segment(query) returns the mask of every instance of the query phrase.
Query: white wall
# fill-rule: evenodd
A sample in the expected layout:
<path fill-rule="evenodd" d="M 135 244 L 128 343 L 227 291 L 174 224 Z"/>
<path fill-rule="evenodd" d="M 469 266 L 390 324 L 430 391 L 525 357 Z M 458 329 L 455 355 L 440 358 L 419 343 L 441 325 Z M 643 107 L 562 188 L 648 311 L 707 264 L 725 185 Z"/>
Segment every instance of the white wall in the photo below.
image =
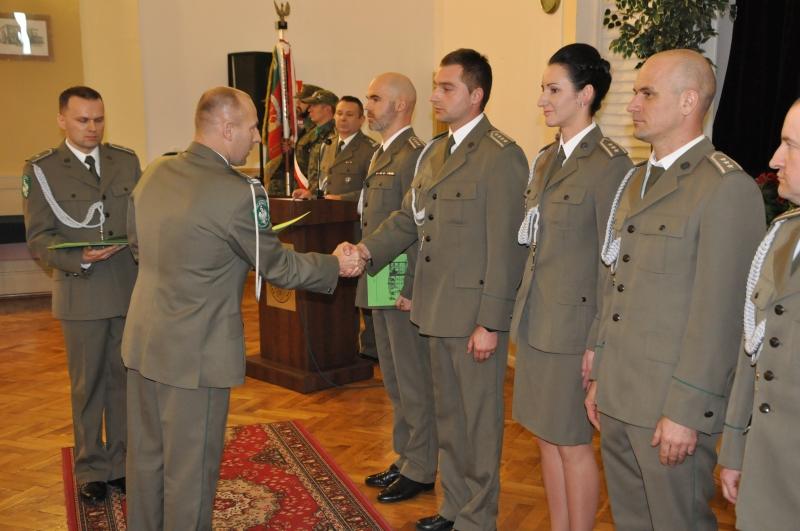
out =
<path fill-rule="evenodd" d="M 144 108 L 149 160 L 168 150 L 184 149 L 192 138 L 194 106 L 201 93 L 209 87 L 227 84 L 226 56 L 228 52 L 251 51 L 271 51 L 276 41 L 274 23 L 277 18 L 271 1 L 231 0 L 224 2 L 209 0 L 139 0 L 140 28 L 144 91 Z M 420 104 L 413 123 L 420 137 L 427 138 L 431 131 L 430 107 L 427 103 L 435 61 L 433 55 L 433 3 L 429 0 L 353 0 L 335 2 L 328 0 L 291 0 L 288 39 L 292 46 L 298 79 L 329 88 L 339 95 L 350 94 L 362 98 L 370 80 L 375 74 L 391 70 L 407 74 L 418 88 Z"/>

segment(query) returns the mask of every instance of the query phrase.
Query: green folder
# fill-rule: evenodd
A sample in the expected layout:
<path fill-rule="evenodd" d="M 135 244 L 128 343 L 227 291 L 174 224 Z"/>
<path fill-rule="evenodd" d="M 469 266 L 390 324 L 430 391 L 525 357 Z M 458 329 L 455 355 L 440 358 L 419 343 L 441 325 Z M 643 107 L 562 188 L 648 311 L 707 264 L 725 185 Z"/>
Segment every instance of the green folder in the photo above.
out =
<path fill-rule="evenodd" d="M 48 249 L 65 249 L 89 247 L 105 247 L 115 245 L 128 245 L 127 235 L 106 240 L 87 242 L 65 242 L 48 246 Z"/>
<path fill-rule="evenodd" d="M 367 275 L 367 283 L 368 307 L 394 307 L 396 299 L 400 294 L 403 288 L 405 275 L 408 267 L 408 260 L 407 255 L 401 254 L 397 258 L 374 275 Z"/>

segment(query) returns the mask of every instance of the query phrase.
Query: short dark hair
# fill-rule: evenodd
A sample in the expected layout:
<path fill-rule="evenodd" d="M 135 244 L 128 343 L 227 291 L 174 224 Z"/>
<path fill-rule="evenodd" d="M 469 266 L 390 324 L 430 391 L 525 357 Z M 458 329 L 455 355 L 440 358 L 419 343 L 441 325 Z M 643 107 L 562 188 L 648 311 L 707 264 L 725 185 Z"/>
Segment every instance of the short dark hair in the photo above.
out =
<path fill-rule="evenodd" d="M 359 98 L 354 96 L 346 95 L 340 98 L 339 101 L 341 102 L 343 101 L 353 103 L 357 105 L 359 109 L 359 116 L 364 116 L 364 108 L 362 103 Z"/>
<path fill-rule="evenodd" d="M 440 67 L 452 65 L 459 65 L 463 68 L 462 80 L 467 86 L 470 92 L 479 87 L 483 89 L 483 97 L 480 108 L 484 109 L 489 100 L 492 84 L 492 70 L 487 57 L 472 49 L 461 48 L 451 52 L 444 56 L 440 63 Z"/>
<path fill-rule="evenodd" d="M 548 61 L 548 65 L 559 64 L 565 68 L 576 91 L 582 90 L 585 86 L 590 85 L 594 88 L 595 95 L 590 107 L 590 114 L 594 115 L 599 109 L 602 101 L 609 89 L 611 82 L 610 63 L 600 56 L 599 52 L 592 46 L 583 43 L 574 43 L 565 46 L 558 50 Z"/>
<path fill-rule="evenodd" d="M 69 100 L 72 96 L 90 100 L 103 100 L 99 92 L 87 86 L 73 86 L 63 91 L 59 96 L 59 111 L 63 111 L 68 105 Z"/>

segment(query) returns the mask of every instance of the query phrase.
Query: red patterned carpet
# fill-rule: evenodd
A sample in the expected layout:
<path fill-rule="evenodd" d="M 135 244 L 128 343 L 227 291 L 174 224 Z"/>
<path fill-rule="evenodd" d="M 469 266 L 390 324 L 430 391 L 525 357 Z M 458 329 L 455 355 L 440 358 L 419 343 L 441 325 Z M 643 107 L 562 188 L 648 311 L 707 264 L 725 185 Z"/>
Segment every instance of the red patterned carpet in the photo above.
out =
<path fill-rule="evenodd" d="M 228 428 L 214 510 L 213 529 L 262 530 L 364 530 L 390 530 L 389 526 L 299 422 L 291 421 Z M 124 494 L 115 489 L 109 489 L 109 495 L 103 504 L 84 504 L 78 496 L 74 478 L 72 448 L 65 448 L 61 451 L 68 526 L 69 531 L 98 530 L 126 530 Z"/>

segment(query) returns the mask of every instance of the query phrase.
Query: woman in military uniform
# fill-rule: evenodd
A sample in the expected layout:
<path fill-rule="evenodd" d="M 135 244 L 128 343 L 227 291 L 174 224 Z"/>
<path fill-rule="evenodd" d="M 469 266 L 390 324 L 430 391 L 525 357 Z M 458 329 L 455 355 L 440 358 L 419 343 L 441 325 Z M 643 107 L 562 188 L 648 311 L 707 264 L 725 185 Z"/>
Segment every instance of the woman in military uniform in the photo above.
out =
<path fill-rule="evenodd" d="M 558 138 L 539 152 L 533 164 L 525 199 L 526 213 L 519 231 L 519 242 L 531 248 L 515 306 L 511 332 L 517 346 L 513 409 L 513 417 L 538 437 L 544 481 L 553 530 L 592 530 L 598 500 L 599 474 L 591 443 L 593 432 L 583 407 L 582 354 L 593 355 L 596 315 L 606 270 L 600 263 L 599 253 L 614 192 L 632 164 L 625 150 L 604 135 L 592 118 L 611 84 L 610 66 L 593 47 L 585 44 L 572 44 L 562 48 L 551 57 L 542 77 L 542 92 L 538 102 L 548 126 L 559 128 Z"/>

